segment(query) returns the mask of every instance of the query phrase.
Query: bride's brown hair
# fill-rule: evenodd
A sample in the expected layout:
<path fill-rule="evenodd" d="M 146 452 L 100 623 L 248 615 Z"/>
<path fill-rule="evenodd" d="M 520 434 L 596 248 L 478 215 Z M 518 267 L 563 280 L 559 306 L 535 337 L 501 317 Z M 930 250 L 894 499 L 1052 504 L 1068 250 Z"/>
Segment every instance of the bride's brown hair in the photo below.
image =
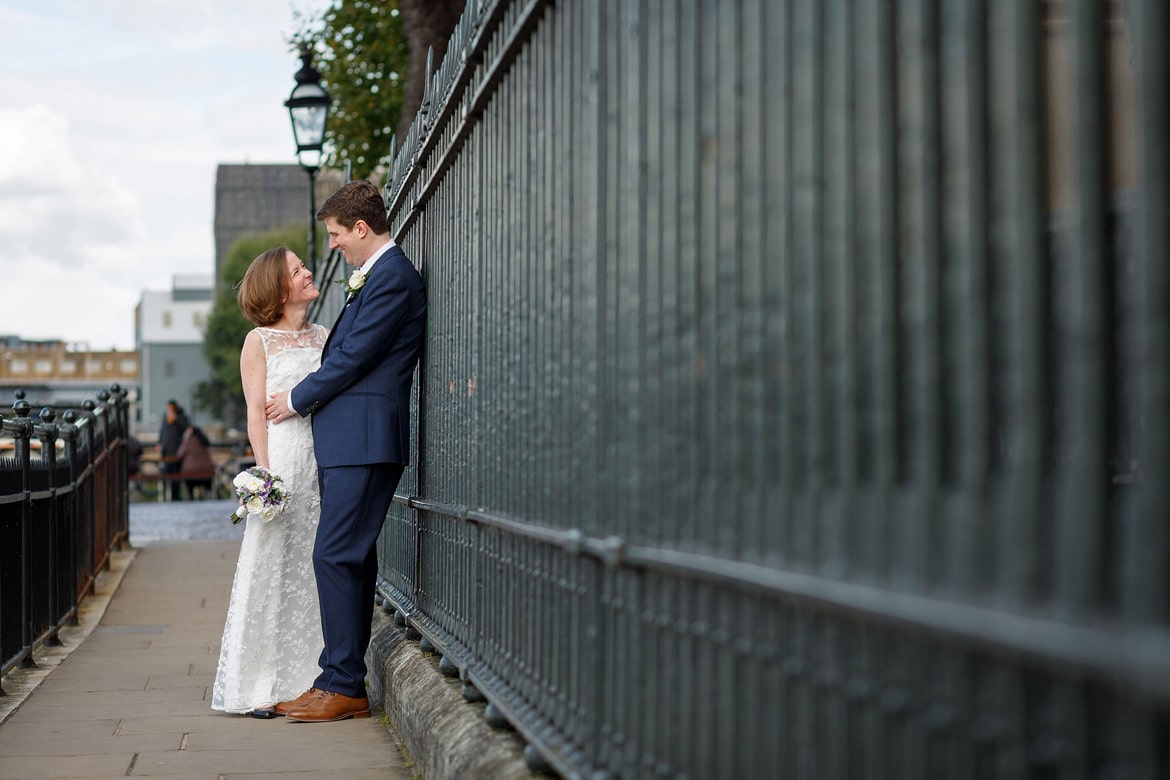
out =
<path fill-rule="evenodd" d="M 289 292 L 289 279 L 287 255 L 289 251 L 288 247 L 281 246 L 266 251 L 254 259 L 249 266 L 239 286 L 238 303 L 244 316 L 257 326 L 266 327 L 278 322 L 283 315 L 283 306 Z"/>

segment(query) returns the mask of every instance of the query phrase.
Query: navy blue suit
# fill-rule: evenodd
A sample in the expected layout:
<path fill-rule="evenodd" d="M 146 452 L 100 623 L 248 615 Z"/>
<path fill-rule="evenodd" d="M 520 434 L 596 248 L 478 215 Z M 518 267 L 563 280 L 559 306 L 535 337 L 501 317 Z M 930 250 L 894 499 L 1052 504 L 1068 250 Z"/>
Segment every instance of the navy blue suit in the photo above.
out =
<path fill-rule="evenodd" d="M 421 276 L 397 245 L 386 251 L 373 265 L 364 284 L 341 313 L 324 347 L 321 367 L 296 385 L 290 393 L 290 405 L 302 414 L 311 414 L 322 502 L 314 553 L 314 569 L 317 579 L 325 645 L 320 660 L 322 671 L 313 686 L 353 697 L 365 697 L 365 652 L 369 641 L 377 571 L 376 541 L 409 455 L 411 383 L 423 344 L 426 306 Z"/>

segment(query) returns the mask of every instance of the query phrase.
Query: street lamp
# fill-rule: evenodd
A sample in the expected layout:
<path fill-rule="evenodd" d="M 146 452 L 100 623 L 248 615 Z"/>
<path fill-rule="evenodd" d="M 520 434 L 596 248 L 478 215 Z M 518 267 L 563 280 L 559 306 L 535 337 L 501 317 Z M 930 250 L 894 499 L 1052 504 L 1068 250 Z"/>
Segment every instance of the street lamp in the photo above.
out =
<path fill-rule="evenodd" d="M 303 42 L 300 47 L 301 67 L 295 74 L 296 85 L 284 105 L 288 108 L 297 149 L 298 163 L 308 172 L 310 183 L 310 228 L 309 267 L 315 274 L 317 255 L 315 187 L 315 177 L 320 165 L 326 124 L 330 105 L 330 97 L 320 84 L 320 73 L 312 66 L 312 48 Z"/>

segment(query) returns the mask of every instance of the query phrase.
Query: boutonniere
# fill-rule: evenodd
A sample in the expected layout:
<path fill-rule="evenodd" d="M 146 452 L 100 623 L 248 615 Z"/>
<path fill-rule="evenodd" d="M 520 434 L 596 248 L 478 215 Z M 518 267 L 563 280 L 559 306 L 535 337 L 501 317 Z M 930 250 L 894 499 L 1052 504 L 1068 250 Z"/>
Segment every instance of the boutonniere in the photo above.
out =
<path fill-rule="evenodd" d="M 359 269 L 355 269 L 352 273 L 348 280 L 336 280 L 336 283 L 344 285 L 345 290 L 348 296 L 354 296 L 364 286 L 366 279 L 366 275 Z"/>

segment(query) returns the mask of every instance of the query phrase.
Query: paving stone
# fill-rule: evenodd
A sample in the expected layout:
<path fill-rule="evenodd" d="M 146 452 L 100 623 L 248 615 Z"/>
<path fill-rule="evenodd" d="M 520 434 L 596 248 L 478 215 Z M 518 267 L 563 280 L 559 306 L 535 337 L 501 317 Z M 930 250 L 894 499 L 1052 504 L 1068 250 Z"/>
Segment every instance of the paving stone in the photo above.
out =
<path fill-rule="evenodd" d="M 135 756 L 133 753 L 114 755 L 84 755 L 47 758 L 43 756 L 11 756 L 0 753 L 0 764 L 5 779 L 20 780 L 90 780 L 100 775 L 117 776 L 125 776 Z"/>
<path fill-rule="evenodd" d="M 0 778 L 7 780 L 60 780 L 141 777 L 231 779 L 346 777 L 408 780 L 413 774 L 404 764 L 398 742 L 378 718 L 325 724 L 296 724 L 280 720 L 266 721 L 211 711 L 209 701 L 240 540 L 220 506 L 195 515 L 149 509 L 156 522 L 187 524 L 193 541 L 158 540 L 116 558 L 120 582 L 86 600 L 86 626 L 61 634 L 67 647 L 56 649 L 37 661 L 45 667 L 4 679 L 5 691 L 21 690 L 19 702 L 6 702 L 0 713 Z M 230 537 L 204 539 L 199 534 Z"/>

